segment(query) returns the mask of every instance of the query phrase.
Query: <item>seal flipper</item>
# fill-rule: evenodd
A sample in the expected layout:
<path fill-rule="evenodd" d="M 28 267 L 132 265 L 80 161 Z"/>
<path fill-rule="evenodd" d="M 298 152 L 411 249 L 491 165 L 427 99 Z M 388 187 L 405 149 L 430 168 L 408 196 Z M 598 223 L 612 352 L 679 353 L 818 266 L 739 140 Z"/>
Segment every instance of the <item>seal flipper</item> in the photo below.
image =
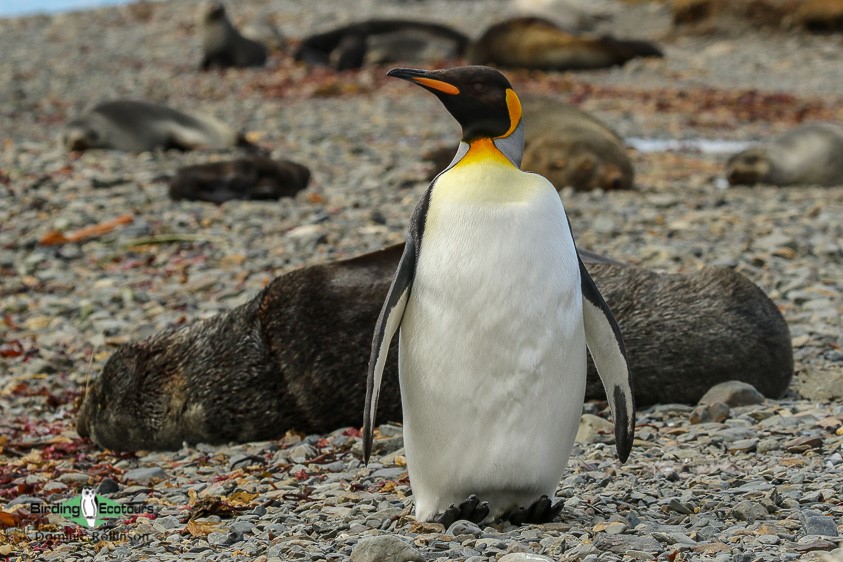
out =
<path fill-rule="evenodd" d="M 371 452 L 373 436 L 373 427 L 384 368 L 390 343 L 400 325 L 412 285 L 416 262 L 416 244 L 413 236 L 408 236 L 404 250 L 385 301 L 376 324 L 368 370 L 363 429 L 364 462 L 368 463 Z"/>
<path fill-rule="evenodd" d="M 586 341 L 593 360 L 604 386 L 613 417 L 618 458 L 623 462 L 627 460 L 634 440 L 635 408 L 632 385 L 625 348 L 620 330 L 610 310 L 580 258 L 579 262 L 583 300 L 583 313 Z"/>

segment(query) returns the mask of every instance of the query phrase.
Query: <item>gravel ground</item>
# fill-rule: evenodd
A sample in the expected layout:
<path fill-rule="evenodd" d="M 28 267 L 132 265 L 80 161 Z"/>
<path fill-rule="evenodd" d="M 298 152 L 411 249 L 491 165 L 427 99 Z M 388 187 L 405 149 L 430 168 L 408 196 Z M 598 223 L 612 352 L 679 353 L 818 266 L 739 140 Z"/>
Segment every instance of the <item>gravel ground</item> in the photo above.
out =
<path fill-rule="evenodd" d="M 304 69 L 277 52 L 267 68 L 199 74 L 194 3 L 175 1 L 0 21 L 0 138 L 0 472 L 0 555 L 41 552 L 39 560 L 341 560 L 404 541 L 415 550 L 392 559 L 529 560 L 528 552 L 559 560 L 816 560 L 837 546 L 843 527 L 843 407 L 830 398 L 843 377 L 841 325 L 843 276 L 843 188 L 724 188 L 723 155 L 690 152 L 634 153 L 638 190 L 626 193 L 562 193 L 579 245 L 631 263 L 673 273 L 711 265 L 731 265 L 772 296 L 790 323 L 798 372 L 792 391 L 785 399 L 734 409 L 721 423 L 691 424 L 691 407 L 666 405 L 639 412 L 636 444 L 628 464 L 620 465 L 602 434 L 577 445 L 557 494 L 566 504 L 559 522 L 540 526 L 479 528 L 463 523 L 451 530 L 413 521 L 399 427 L 382 426 L 374 463 L 362 468 L 356 429 L 247 445 L 187 448 L 175 453 L 112 454 L 81 441 L 73 430 L 73 401 L 116 346 L 192 318 L 209 316 L 247 300 L 273 277 L 294 267 L 352 255 L 398 242 L 430 169 L 417 155 L 436 144 L 456 141 L 457 127 L 432 96 L 384 77 L 385 67 L 340 75 Z M 667 139 L 712 138 L 745 141 L 782 131 L 803 119 L 843 119 L 841 37 L 748 32 L 742 38 L 682 37 L 669 29 L 669 16 L 659 3 L 626 3 L 599 30 L 663 41 L 665 60 L 635 61 L 623 68 L 578 74 L 510 73 L 518 90 L 553 91 L 595 113 L 627 136 Z M 54 142 L 63 122 L 96 101 L 119 97 L 145 99 L 208 112 L 259 137 L 274 155 L 306 163 L 314 173 L 310 187 L 292 200 L 214 205 L 169 201 L 162 177 L 181 166 L 233 154 L 157 152 L 137 155 L 106 152 L 66 155 Z M 237 21 L 269 13 L 290 39 L 365 15 L 418 15 L 452 24 L 475 35 L 507 9 L 504 1 L 327 2 L 303 4 L 289 0 L 236 5 Z M 157 515 L 123 520 L 112 528 L 133 537 L 45 536 L 64 529 L 60 516 L 30 517 L 31 497 L 53 502 L 76 496 L 83 483 L 98 486 L 111 499 L 146 501 Z M 129 213 L 133 222 L 84 243 L 44 247 L 38 241 L 51 230 L 72 231 Z M 585 411 L 606 417 L 601 404 L 587 404 Z"/>

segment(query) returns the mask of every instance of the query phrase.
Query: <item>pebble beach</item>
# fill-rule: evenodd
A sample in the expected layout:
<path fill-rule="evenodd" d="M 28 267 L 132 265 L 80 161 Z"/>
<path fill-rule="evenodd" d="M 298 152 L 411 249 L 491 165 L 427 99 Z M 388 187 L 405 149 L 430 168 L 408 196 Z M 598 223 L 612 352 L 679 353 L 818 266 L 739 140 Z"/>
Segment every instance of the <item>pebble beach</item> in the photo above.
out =
<path fill-rule="evenodd" d="M 617 462 L 605 402 L 586 403 L 584 429 L 556 495 L 565 505 L 557 521 L 542 525 L 476 525 L 460 520 L 449 528 L 414 520 L 400 425 L 381 420 L 372 462 L 363 466 L 360 428 L 340 428 L 327 435 L 281 434 L 278 440 L 247 444 L 186 446 L 179 451 L 123 453 L 101 450 L 74 431 L 79 396 L 117 346 L 197 318 L 206 318 L 249 300 L 274 277 L 301 266 L 349 257 L 399 242 L 431 171 L 421 153 L 458 139 L 459 127 L 430 94 L 385 77 L 388 66 L 338 73 L 293 62 L 289 51 L 273 51 L 266 68 L 199 72 L 196 2 L 169 0 L 61 14 L 0 19 L 0 489 L 0 560 L 310 560 L 629 561 L 843 561 L 843 187 L 728 187 L 722 173 L 727 154 L 694 151 L 695 139 L 748 143 L 814 120 L 843 122 L 843 36 L 748 28 L 739 36 L 686 35 L 672 27 L 668 6 L 660 2 L 597 3 L 613 16 L 597 23 L 597 32 L 658 41 L 666 58 L 633 60 L 623 67 L 579 73 L 506 72 L 518 92 L 552 93 L 601 118 L 624 137 L 682 142 L 671 152 L 631 151 L 638 188 L 628 192 L 561 192 L 579 246 L 631 264 L 671 274 L 724 265 L 742 273 L 769 294 L 789 323 L 796 366 L 792 387 L 783 398 L 734 408 L 716 421 L 695 424 L 693 405 L 666 404 L 639 410 L 633 451 L 627 464 Z M 273 154 L 308 165 L 313 175 L 308 189 L 277 202 L 234 201 L 219 205 L 169 199 L 166 178 L 184 165 L 229 158 L 242 152 L 66 152 L 57 142 L 63 124 L 98 101 L 120 98 L 145 100 L 209 114 L 243 131 Z M 413 17 L 445 23 L 474 36 L 509 12 L 505 0 L 318 2 L 260 0 L 228 4 L 236 24 L 268 17 L 293 44 L 308 34 L 369 17 Z M 35 515 L 32 504 L 55 504 L 77 496 L 86 485 L 113 501 L 148 505 L 152 512 L 110 520 L 93 534 L 55 514 Z M 50 233 L 70 233 L 111 220 L 115 227 L 79 242 L 46 244 Z"/>

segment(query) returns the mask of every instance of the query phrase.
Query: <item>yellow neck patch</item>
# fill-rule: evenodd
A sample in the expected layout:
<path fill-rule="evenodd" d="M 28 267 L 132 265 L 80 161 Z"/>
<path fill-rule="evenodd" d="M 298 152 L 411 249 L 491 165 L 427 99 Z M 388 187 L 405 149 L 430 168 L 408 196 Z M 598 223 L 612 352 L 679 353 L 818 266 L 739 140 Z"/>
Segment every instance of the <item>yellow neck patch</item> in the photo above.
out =
<path fill-rule="evenodd" d="M 469 145 L 469 150 L 457 164 L 455 167 L 459 167 L 481 163 L 486 164 L 493 163 L 506 165 L 511 167 L 515 167 L 495 145 L 493 139 L 489 138 L 482 138 L 472 141 Z"/>

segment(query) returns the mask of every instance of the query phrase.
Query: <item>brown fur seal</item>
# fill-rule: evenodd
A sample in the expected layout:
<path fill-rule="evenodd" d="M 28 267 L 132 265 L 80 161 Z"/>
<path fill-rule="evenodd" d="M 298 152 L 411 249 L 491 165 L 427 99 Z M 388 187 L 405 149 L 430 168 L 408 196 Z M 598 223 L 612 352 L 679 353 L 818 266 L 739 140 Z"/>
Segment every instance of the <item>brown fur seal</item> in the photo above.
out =
<path fill-rule="evenodd" d="M 267 49 L 265 45 L 241 35 L 227 17 L 225 6 L 220 0 L 209 0 L 201 7 L 200 18 L 202 38 L 203 57 L 199 67 L 204 71 L 214 67 L 224 68 L 229 67 L 242 67 L 263 66 L 267 59 Z"/>
<path fill-rule="evenodd" d="M 174 200 L 186 199 L 212 202 L 219 204 L 233 199 L 256 200 L 276 200 L 282 197 L 291 197 L 306 187 L 310 177 L 310 170 L 302 165 L 288 160 L 278 161 L 260 156 L 247 156 L 236 160 L 195 165 L 180 168 L 175 176 L 170 180 L 169 193 Z"/>
<path fill-rule="evenodd" d="M 359 407 L 365 395 L 366 368 L 373 326 L 404 246 L 399 245 L 349 260 L 301 268 L 277 278 L 252 300 L 226 313 L 169 330 L 117 349 L 87 390 L 78 413 L 78 432 L 104 447 L 123 450 L 179 448 L 182 443 L 269 440 L 292 428 L 307 432 L 324 432 L 362 422 Z M 695 403 L 714 384 L 735 378 L 752 384 L 767 396 L 779 396 L 787 389 L 794 365 L 788 327 L 777 308 L 758 287 L 731 269 L 711 268 L 685 275 L 663 275 L 614 263 L 594 263 L 588 268 L 615 313 L 626 340 L 639 405 L 661 402 Z M 387 365 L 378 418 L 395 420 L 401 419 L 397 366 L 397 339 Z M 600 399 L 605 395 L 591 365 L 587 397 Z"/>
<path fill-rule="evenodd" d="M 212 117 L 188 114 L 163 105 L 139 101 L 120 100 L 100 103 L 83 115 L 69 122 L 62 133 L 62 143 L 68 150 L 109 149 L 137 152 L 152 150 L 156 148 L 185 150 L 204 149 L 220 150 L 236 146 L 254 147 L 245 137 Z"/>
<path fill-rule="evenodd" d="M 685 26 L 684 34 L 690 26 L 691 31 L 708 34 L 715 33 L 744 34 L 748 29 L 769 28 L 791 29 L 799 27 L 811 32 L 835 32 L 843 31 L 843 1 L 839 0 L 673 0 L 671 4 L 672 19 L 675 26 Z"/>
<path fill-rule="evenodd" d="M 464 34 L 442 24 L 396 19 L 373 19 L 343 26 L 307 37 L 296 52 L 295 58 L 310 64 L 328 65 L 339 71 L 361 68 L 365 62 L 377 63 L 407 60 L 419 63 L 435 62 L 444 56 L 463 56 L 470 39 Z"/>
<path fill-rule="evenodd" d="M 558 190 L 568 186 L 580 191 L 626 189 L 633 189 L 634 171 L 623 140 L 605 124 L 589 114 L 554 98 L 527 95 L 521 98 L 527 139 L 525 145 L 522 169 L 540 174 L 548 179 Z M 448 145 L 431 150 L 422 157 L 434 163 L 434 176 L 451 162 L 456 151 L 455 147 Z"/>
<path fill-rule="evenodd" d="M 730 157 L 726 165 L 726 177 L 731 185 L 763 183 L 782 186 L 795 185 L 821 185 L 826 186 L 843 185 L 843 127 L 829 123 L 810 123 L 798 127 L 774 139 L 768 144 L 749 148 Z"/>
<path fill-rule="evenodd" d="M 623 64 L 635 57 L 663 57 L 661 50 L 652 43 L 633 40 L 621 40 L 608 36 L 600 36 L 589 34 L 577 34 L 566 31 L 550 21 L 536 17 L 518 17 L 492 25 L 469 48 L 467 57 L 471 64 L 488 64 L 506 67 L 542 70 L 581 70 L 605 68 Z"/>
<path fill-rule="evenodd" d="M 623 139 L 602 122 L 582 110 L 553 98 L 527 96 L 523 101 L 524 120 L 527 137 L 522 165 L 523 170 L 535 172 L 547 178 L 558 189 L 568 186 L 584 191 L 600 188 L 606 190 L 633 189 L 634 172 Z"/>

